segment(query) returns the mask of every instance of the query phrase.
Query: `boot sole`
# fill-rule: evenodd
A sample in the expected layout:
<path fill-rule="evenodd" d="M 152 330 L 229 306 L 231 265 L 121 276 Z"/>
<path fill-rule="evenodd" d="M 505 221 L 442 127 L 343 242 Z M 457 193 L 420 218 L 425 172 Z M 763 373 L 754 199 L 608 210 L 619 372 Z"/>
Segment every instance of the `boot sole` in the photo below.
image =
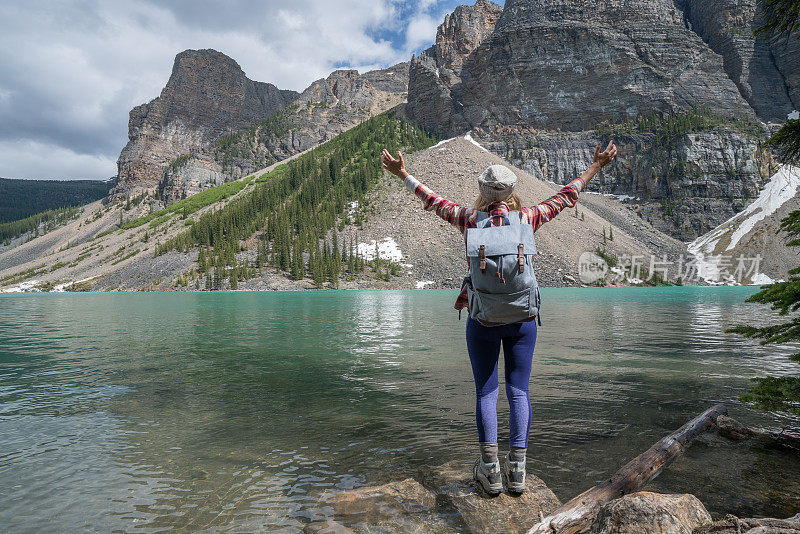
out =
<path fill-rule="evenodd" d="M 502 492 L 502 483 L 498 489 L 493 489 L 487 478 L 481 473 L 480 474 L 478 462 L 481 460 L 477 460 L 474 465 L 473 472 L 474 478 L 483 491 L 488 494 L 493 496 L 498 495 Z"/>

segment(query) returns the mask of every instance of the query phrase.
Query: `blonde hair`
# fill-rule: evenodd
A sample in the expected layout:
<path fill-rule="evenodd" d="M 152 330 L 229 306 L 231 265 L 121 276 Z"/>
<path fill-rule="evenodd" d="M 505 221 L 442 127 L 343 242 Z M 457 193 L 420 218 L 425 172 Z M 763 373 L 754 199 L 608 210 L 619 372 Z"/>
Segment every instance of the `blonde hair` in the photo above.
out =
<path fill-rule="evenodd" d="M 517 193 L 512 193 L 510 197 L 507 199 L 505 201 L 508 206 L 510 211 L 517 211 L 521 209 L 521 202 L 520 198 Z M 487 211 L 488 206 L 492 203 L 483 198 L 481 194 L 479 193 L 477 198 L 474 203 L 473 207 L 479 211 Z"/>

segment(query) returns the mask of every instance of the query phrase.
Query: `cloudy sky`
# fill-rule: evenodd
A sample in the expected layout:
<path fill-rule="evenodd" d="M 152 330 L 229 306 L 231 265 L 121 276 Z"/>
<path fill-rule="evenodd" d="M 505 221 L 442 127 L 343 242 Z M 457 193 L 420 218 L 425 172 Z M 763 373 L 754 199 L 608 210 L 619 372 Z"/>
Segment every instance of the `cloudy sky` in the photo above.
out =
<path fill-rule="evenodd" d="M 116 174 L 116 158 L 127 140 L 128 110 L 157 96 L 169 77 L 174 55 L 187 48 L 214 48 L 236 59 L 249 78 L 299 91 L 336 68 L 349 67 L 364 70 L 385 67 L 407 59 L 432 43 L 438 23 L 457 5 L 475 0 L 292 0 L 232 0 L 215 2 L 202 0 L 57 1 L 0 1 L 0 178 L 106 179 Z"/>

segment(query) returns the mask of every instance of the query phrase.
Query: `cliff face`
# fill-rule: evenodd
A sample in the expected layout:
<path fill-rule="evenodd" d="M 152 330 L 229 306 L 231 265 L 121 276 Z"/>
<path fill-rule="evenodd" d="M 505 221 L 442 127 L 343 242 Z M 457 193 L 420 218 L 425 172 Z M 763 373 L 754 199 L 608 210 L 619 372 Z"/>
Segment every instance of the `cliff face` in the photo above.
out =
<path fill-rule="evenodd" d="M 242 175 L 326 141 L 367 118 L 399 104 L 406 98 L 408 79 L 408 62 L 386 69 L 361 74 L 353 70 L 336 71 L 327 78 L 315 82 L 301 94 L 249 79 L 234 60 L 214 50 L 188 50 L 177 55 L 171 77 L 159 97 L 130 111 L 129 141 L 118 158 L 118 183 L 110 196 L 120 197 L 137 190 L 156 188 L 161 201 L 168 204 L 211 186 Z M 180 168 L 164 173 L 176 158 L 189 154 L 193 156 Z"/>
<path fill-rule="evenodd" d="M 213 159 L 226 179 L 237 178 L 255 171 L 275 161 L 279 161 L 320 144 L 373 116 L 381 113 L 402 103 L 405 98 L 408 79 L 408 63 L 402 63 L 386 69 L 373 71 L 361 74 L 354 70 L 339 70 L 332 73 L 326 78 L 315 81 L 290 104 L 264 122 L 254 124 L 246 130 L 211 145 L 202 157 Z M 181 184 L 162 184 L 165 203 L 172 190 Z"/>
<path fill-rule="evenodd" d="M 797 72 L 800 58 L 800 45 L 786 46 L 786 40 L 769 40 L 762 37 L 754 38 L 753 31 L 761 22 L 755 0 L 681 0 L 676 3 L 683 12 L 687 26 L 699 35 L 710 48 L 722 57 L 724 71 L 737 87 L 742 96 L 764 121 L 784 121 L 787 113 L 800 106 L 800 76 Z M 793 56 L 795 63 L 793 69 L 787 69 L 785 64 Z"/>
<path fill-rule="evenodd" d="M 719 125 L 704 131 L 686 133 L 671 140 L 668 146 L 657 140 L 656 134 L 648 132 L 614 137 L 619 149 L 617 159 L 590 183 L 589 190 L 626 199 L 629 206 L 643 218 L 661 231 L 685 241 L 689 241 L 717 226 L 744 208 L 747 203 L 758 195 L 775 165 L 767 153 L 760 150 L 758 137 L 728 125 Z M 482 140 L 483 145 L 538 178 L 558 183 L 565 183 L 582 173 L 591 163 L 597 137 L 595 131 L 564 133 L 540 132 L 524 136 L 514 133 Z"/>
<path fill-rule="evenodd" d="M 452 14 L 447 15 L 442 25 L 438 27 L 435 44 L 417 57 L 413 57 L 410 63 L 407 113 L 410 118 L 427 129 L 441 133 L 450 133 L 456 124 L 462 125 L 460 95 L 463 82 L 461 75 L 465 65 L 479 46 L 491 35 L 504 8 L 490 1 L 478 0 L 474 6 L 458 6 Z"/>
<path fill-rule="evenodd" d="M 781 121 L 797 104 L 795 96 L 800 47 L 752 38 L 751 30 L 759 23 L 755 0 L 626 0 L 616 2 L 565 0 L 508 0 L 498 19 L 499 6 L 480 0 L 472 7 L 461 7 L 440 27 L 436 44 L 412 60 L 409 88 L 409 115 L 423 125 L 445 135 L 455 135 L 476 127 L 488 131 L 508 125 L 579 131 L 609 119 L 631 118 L 651 111 L 674 112 L 704 105 L 720 115 Z"/>
<path fill-rule="evenodd" d="M 688 241 L 720 224 L 757 196 L 769 174 L 770 156 L 758 149 L 768 130 L 760 121 L 781 121 L 799 105 L 800 41 L 755 39 L 751 31 L 761 23 L 755 0 L 621 0 L 615 2 L 566 0 L 507 0 L 504 8 L 480 0 L 473 6 L 461 6 L 439 27 L 436 44 L 411 60 L 408 115 L 419 124 L 444 136 L 455 136 L 469 130 L 489 149 L 543 179 L 564 183 L 588 167 L 597 138 L 612 135 L 620 148 L 618 158 L 591 187 L 598 192 L 633 197 L 636 211 L 660 230 Z M 668 136 L 634 126 L 621 135 L 614 126 L 643 115 L 666 114 L 684 121 L 695 107 L 708 108 L 717 117 L 738 117 L 739 121 L 709 121 L 708 125 Z M 604 122 L 611 127 L 597 129 Z"/>
<path fill-rule="evenodd" d="M 160 96 L 148 103 L 136 107 L 130 112 L 129 127 L 129 141 L 122 151 L 118 160 L 118 184 L 111 195 L 120 194 L 138 188 L 150 188 L 158 184 L 167 165 L 178 156 L 200 150 L 225 133 L 245 128 L 254 122 L 265 119 L 297 97 L 297 92 L 280 90 L 273 85 L 249 80 L 234 60 L 214 50 L 187 50 L 176 56 L 171 76 Z"/>

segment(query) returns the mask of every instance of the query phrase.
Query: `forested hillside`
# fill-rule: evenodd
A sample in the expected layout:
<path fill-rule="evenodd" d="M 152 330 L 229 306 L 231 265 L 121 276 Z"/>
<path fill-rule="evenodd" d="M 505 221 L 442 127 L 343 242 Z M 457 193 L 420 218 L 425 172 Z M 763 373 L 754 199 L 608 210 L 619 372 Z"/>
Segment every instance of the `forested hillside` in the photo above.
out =
<path fill-rule="evenodd" d="M 25 180 L 0 178 L 0 223 L 19 220 L 48 210 L 80 205 L 92 202 L 106 196 L 113 185 L 110 181 L 88 180 L 67 181 L 51 180 Z"/>
<path fill-rule="evenodd" d="M 304 155 L 258 178 L 255 189 L 217 211 L 205 214 L 185 232 L 171 239 L 156 249 L 156 255 L 172 250 L 187 251 L 193 247 L 199 247 L 199 273 L 206 273 L 206 288 L 220 287 L 223 279 L 228 278 L 231 287 L 236 288 L 238 282 L 254 276 L 265 265 L 275 266 L 295 280 L 310 275 L 319 286 L 326 281 L 336 284 L 343 270 L 354 274 L 364 268 L 364 263 L 353 251 L 353 243 L 340 243 L 335 232 L 330 242 L 326 238 L 337 223 L 342 229 L 349 215 L 357 224 L 366 205 L 366 194 L 383 172 L 377 156 L 383 147 L 401 148 L 411 151 L 431 146 L 437 139 L 389 112 L 373 118 Z M 265 239 L 261 241 L 255 266 L 236 260 L 236 253 L 243 249 L 239 243 L 264 227 L 266 221 Z M 391 269 L 387 262 L 382 268 Z M 375 268 L 381 269 L 379 260 Z"/>

